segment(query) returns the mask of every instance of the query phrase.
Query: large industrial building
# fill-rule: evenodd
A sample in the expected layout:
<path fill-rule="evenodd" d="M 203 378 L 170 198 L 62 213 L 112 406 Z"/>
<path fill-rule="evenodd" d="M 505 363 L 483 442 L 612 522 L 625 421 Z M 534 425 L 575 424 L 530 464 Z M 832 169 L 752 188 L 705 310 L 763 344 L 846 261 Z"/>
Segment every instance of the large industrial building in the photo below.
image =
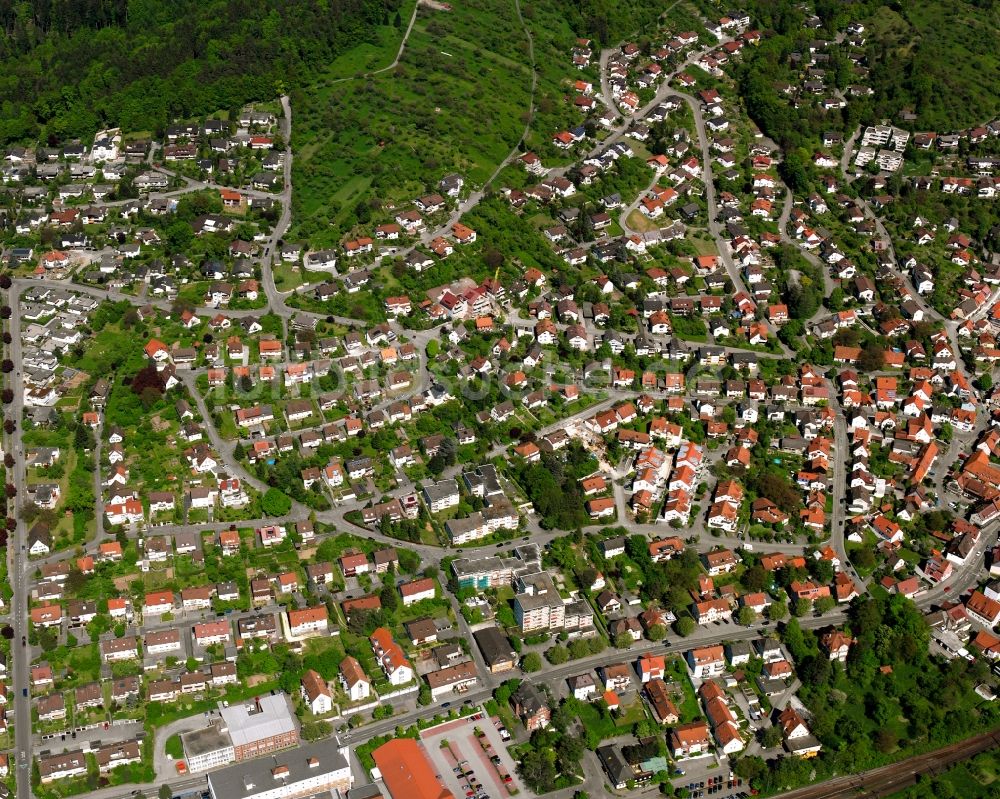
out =
<path fill-rule="evenodd" d="M 193 773 L 233 763 L 247 760 L 294 746 L 299 742 L 299 735 L 290 701 L 283 693 L 255 698 L 220 710 L 221 719 L 204 729 L 182 734 L 182 741 L 188 768 Z"/>
<path fill-rule="evenodd" d="M 348 761 L 332 739 L 303 746 L 265 758 L 241 762 L 207 775 L 211 799 L 294 799 L 298 797 L 342 795 L 352 787 L 352 776 Z"/>

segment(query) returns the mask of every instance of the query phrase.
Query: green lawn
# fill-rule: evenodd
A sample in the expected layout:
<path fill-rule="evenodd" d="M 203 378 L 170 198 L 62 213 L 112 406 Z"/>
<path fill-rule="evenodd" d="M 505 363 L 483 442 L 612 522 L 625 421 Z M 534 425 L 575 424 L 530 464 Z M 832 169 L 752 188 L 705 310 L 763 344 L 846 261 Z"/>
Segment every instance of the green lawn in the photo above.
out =
<path fill-rule="evenodd" d="M 88 646 L 66 647 L 59 647 L 49 652 L 46 658 L 55 670 L 65 669 L 67 676 L 61 683 L 62 687 L 68 688 L 99 680 L 101 668 L 100 657 L 97 643 Z"/>
<path fill-rule="evenodd" d="M 276 287 L 281 291 L 287 291 L 296 288 L 306 282 L 310 282 L 307 278 L 312 278 L 317 281 L 325 278 L 325 275 L 321 273 L 311 273 L 301 269 L 299 265 L 295 264 L 290 264 L 284 261 L 280 261 L 274 264 L 273 269 L 274 278 Z"/>
<path fill-rule="evenodd" d="M 698 255 L 718 255 L 718 249 L 714 241 L 708 238 L 704 238 L 700 236 L 695 236 L 688 239 L 695 249 Z"/>
<path fill-rule="evenodd" d="M 200 306 L 204 304 L 205 300 L 205 295 L 212 283 L 205 281 L 196 281 L 185 284 L 181 287 L 178 293 L 178 301 L 188 302 L 195 306 Z"/>
<path fill-rule="evenodd" d="M 642 699 L 637 697 L 630 705 L 625 705 L 621 706 L 615 720 L 615 725 L 619 731 L 630 728 L 647 717 L 644 703 Z"/>
<path fill-rule="evenodd" d="M 606 711 L 602 711 L 596 704 L 588 703 L 580 703 L 578 715 L 582 725 L 586 729 L 600 735 L 602 739 L 611 738 L 618 734 L 618 729 L 614 718 Z"/>
<path fill-rule="evenodd" d="M 700 714 L 699 704 L 692 684 L 688 675 L 686 666 L 680 658 L 673 658 L 668 665 L 668 670 L 672 680 L 680 686 L 683 692 L 683 699 L 678 709 L 681 723 L 687 723 L 698 718 Z"/>
<path fill-rule="evenodd" d="M 183 747 L 180 736 L 177 733 L 168 738 L 165 744 L 165 752 L 175 759 L 181 759 L 183 756 Z"/>
<path fill-rule="evenodd" d="M 339 672 L 339 666 L 346 654 L 339 635 L 327 638 L 313 638 L 308 640 L 303 658 L 303 668 L 313 668 L 326 679 L 334 680 Z"/>

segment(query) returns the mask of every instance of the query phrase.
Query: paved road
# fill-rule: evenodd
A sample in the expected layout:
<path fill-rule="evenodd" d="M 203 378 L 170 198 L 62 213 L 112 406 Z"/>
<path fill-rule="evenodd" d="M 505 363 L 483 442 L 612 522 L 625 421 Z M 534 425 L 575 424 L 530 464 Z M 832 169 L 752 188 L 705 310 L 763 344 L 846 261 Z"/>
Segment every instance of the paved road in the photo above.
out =
<path fill-rule="evenodd" d="M 235 443 L 221 438 L 211 420 L 203 399 L 193 387 L 194 372 L 180 374 L 191 390 L 200 413 L 205 420 L 210 442 L 217 452 L 225 470 L 264 492 L 268 487 L 248 472 L 236 460 L 233 453 Z M 377 529 L 358 528 L 346 518 L 348 513 L 356 508 L 356 504 L 338 505 L 330 510 L 315 513 L 317 520 L 344 530 L 354 530 L 368 537 L 390 545 L 399 545 L 398 539 L 386 535 Z M 610 389 L 608 398 L 572 415 L 539 429 L 539 436 L 574 425 L 624 400 L 635 398 L 633 392 Z M 703 541 L 711 546 L 738 548 L 751 544 L 755 552 L 782 552 L 798 554 L 813 549 L 808 545 L 767 542 L 746 542 L 734 536 L 705 536 Z M 445 556 L 459 552 L 467 558 L 496 553 L 495 545 L 475 547 L 451 548 L 408 542 L 407 547 L 412 549 L 429 563 L 437 563 Z M 674 530 L 661 523 L 641 524 L 634 521 L 624 511 L 624 497 L 620 502 L 622 509 L 618 520 L 609 523 L 622 526 L 631 533 L 657 537 L 672 534 Z M 564 531 L 542 529 L 534 515 L 530 515 L 524 520 L 523 533 L 542 546 L 563 535 Z M 290 524 L 308 515 L 309 511 L 296 503 L 292 511 L 284 517 L 242 520 L 238 525 L 244 527 L 256 527 L 268 524 Z M 160 535 L 171 535 L 190 528 L 186 525 L 165 524 L 148 529 Z M 202 530 L 221 530 L 230 527 L 229 521 L 199 524 Z M 501 442 L 487 452 L 487 460 L 507 452 L 508 445 Z M 389 492 L 389 496 L 400 497 L 411 492 L 413 488 L 408 484 Z M 34 565 L 62 560 L 66 553 L 54 553 L 38 561 Z M 442 478 L 457 477 L 463 468 L 457 464 L 442 473 Z M 87 551 L 95 550 L 99 542 L 95 541 L 86 546 Z"/>
<path fill-rule="evenodd" d="M 450 212 L 445 222 L 433 229 L 425 230 L 414 244 L 393 253 L 393 258 L 404 258 L 420 246 L 426 247 L 436 238 L 448 235 L 455 224 L 466 214 L 478 205 L 486 195 L 489 188 L 503 170 L 522 155 L 521 146 L 529 134 L 535 113 L 535 99 L 537 88 L 538 74 L 535 63 L 534 44 L 530 30 L 523 19 L 520 0 L 515 0 L 515 9 L 528 45 L 528 54 L 531 67 L 531 83 L 529 104 L 526 123 L 519 139 L 507 155 L 498 165 L 482 186 L 471 193 L 468 197 L 457 204 L 455 209 Z M 375 267 L 381 263 L 382 256 L 375 258 Z"/>
<path fill-rule="evenodd" d="M 164 747 L 165 742 L 173 735 L 206 728 L 214 718 L 218 718 L 217 714 L 207 719 L 203 713 L 191 716 L 179 719 L 160 728 L 156 732 L 156 742 L 153 748 L 154 760 L 153 766 L 156 777 L 156 782 L 160 784 L 167 783 L 174 787 L 173 780 L 177 775 L 175 761 L 167 756 Z"/>
<path fill-rule="evenodd" d="M 560 666 L 548 668 L 540 674 L 547 683 L 556 685 L 572 676 L 583 673 L 609 663 L 631 662 L 643 654 L 682 654 L 692 648 L 742 640 L 751 640 L 775 631 L 773 625 L 754 626 L 749 628 L 730 623 L 718 626 L 710 625 L 698 628 L 687 638 L 661 642 L 640 641 L 627 650 L 608 649 L 601 653 L 574 660 Z M 393 731 L 399 725 L 407 726 L 421 719 L 431 718 L 441 711 L 440 707 L 426 707 L 413 710 L 382 721 L 366 725 L 341 737 L 345 742 L 365 740 Z M 846 609 L 836 609 L 821 617 L 812 616 L 798 619 L 804 629 L 817 629 L 843 622 L 846 618 Z M 491 692 L 477 687 L 464 696 L 463 700 L 469 700 L 475 704 L 490 698 Z"/>
<path fill-rule="evenodd" d="M 629 216 L 636 210 L 649 191 L 656 185 L 660 177 L 660 173 L 654 170 L 653 176 L 650 182 L 645 189 L 641 190 L 633 201 L 623 209 L 619 217 L 619 225 L 626 234 L 632 232 L 637 232 L 629 226 L 627 221 Z"/>
<path fill-rule="evenodd" d="M 676 92 L 691 108 L 702 153 L 703 173 L 702 177 L 705 188 L 705 194 L 709 222 L 708 227 L 710 233 L 715 240 L 716 246 L 727 273 L 736 291 L 745 293 L 749 297 L 753 297 L 742 277 L 742 271 L 732 258 L 726 232 L 718 217 L 720 209 L 717 202 L 709 138 L 706 129 L 700 100 L 681 91 Z M 793 358 L 795 354 L 784 343 L 775 337 L 784 358 Z"/>
<path fill-rule="evenodd" d="M 25 501 L 26 485 L 26 470 L 21 431 L 24 395 L 22 373 L 21 321 L 19 311 L 20 285 L 15 283 L 8 292 L 8 303 L 14 310 L 6 326 L 12 337 L 8 355 L 15 365 L 14 369 L 4 380 L 5 385 L 13 390 L 14 398 L 5 417 L 16 421 L 17 425 L 13 434 L 4 434 L 4 450 L 15 455 L 15 465 L 11 471 L 11 480 L 18 490 L 20 496 L 8 502 L 15 510 L 7 515 L 16 517 L 17 524 L 7 549 L 9 579 L 13 592 L 10 611 L 14 635 L 11 648 L 14 698 L 14 719 L 15 725 L 13 761 L 10 766 L 17 774 L 17 799 L 31 799 L 32 729 L 32 712 L 30 694 L 30 676 L 31 646 L 21 646 L 28 633 L 28 607 L 30 575 L 26 550 L 27 525 L 16 510 L 19 501 Z"/>
<path fill-rule="evenodd" d="M 846 519 L 846 507 L 843 501 L 847 496 L 847 460 L 849 456 L 849 441 L 846 420 L 843 409 L 840 405 L 837 389 L 832 385 L 832 381 L 828 376 L 827 381 L 830 394 L 830 405 L 836 413 L 834 424 L 833 481 L 832 487 L 833 507 L 830 517 L 831 545 L 841 563 L 841 567 L 855 581 L 860 591 L 865 584 L 851 564 L 846 547 L 845 529 Z"/>
<path fill-rule="evenodd" d="M 531 79 L 530 96 L 526 122 L 520 137 L 507 155 L 498 165 L 483 185 L 457 204 L 455 209 L 450 212 L 445 222 L 433 229 L 423 231 L 416 242 L 393 253 L 392 258 L 404 258 L 420 246 L 428 246 L 435 238 L 447 236 L 457 222 L 479 204 L 486 195 L 489 188 L 503 170 L 522 154 L 521 147 L 528 135 L 534 120 L 538 73 L 536 68 L 533 37 L 522 15 L 520 0 L 515 0 L 515 9 L 528 45 L 528 55 L 531 67 Z M 270 309 L 285 318 L 291 316 L 293 312 L 285 303 L 281 295 L 274 287 L 269 268 L 264 267 L 265 287 Z M 415 20 L 420 3 L 418 2 L 395 60 L 392 64 L 368 74 L 377 74 L 394 68 L 398 63 Z M 286 175 L 286 190 L 289 195 L 285 208 L 290 212 L 290 195 L 291 188 L 290 179 Z M 285 117 L 290 127 L 290 108 L 287 104 L 287 98 L 282 99 L 286 113 Z M 346 319 L 341 323 L 354 324 L 365 324 L 364 320 Z M 377 268 L 384 258 L 380 255 L 375 258 L 373 267 Z M 290 168 L 291 154 L 289 149 L 286 159 L 286 172 Z M 282 233 L 288 228 L 286 220 Z M 267 261 L 266 257 L 262 261 L 262 267 Z M 309 314 L 313 316 L 326 316 L 321 314 Z M 285 139 L 290 144 L 290 135 Z M 345 78 L 340 80 L 351 80 L 355 78 Z M 269 279 L 272 286 L 266 285 Z M 307 290 L 301 286 L 299 290 Z"/>
<path fill-rule="evenodd" d="M 691 108 L 702 155 L 703 171 L 702 179 L 705 186 L 705 192 L 709 221 L 709 231 L 716 241 L 720 256 L 736 292 L 742 292 L 752 297 L 752 294 L 743 280 L 741 270 L 734 262 L 729 251 L 728 245 L 723 236 L 723 229 L 718 220 L 718 206 L 716 201 L 710 142 L 705 126 L 700 100 L 688 94 L 677 91 L 677 93 Z"/>
<path fill-rule="evenodd" d="M 802 242 L 790 236 L 788 232 L 788 225 L 794 204 L 794 197 L 792 191 L 786 187 L 786 192 L 781 213 L 778 222 L 779 232 L 782 242 L 796 247 L 805 259 L 818 269 L 824 281 L 824 297 L 828 297 L 833 290 L 835 286 L 828 267 L 810 250 L 803 246 Z M 807 327 L 817 316 L 827 313 L 827 309 L 821 303 L 811 318 L 803 321 Z"/>
<path fill-rule="evenodd" d="M 840 160 L 840 169 L 845 179 L 849 182 L 853 180 L 853 176 L 849 175 L 848 171 L 850 166 L 850 162 L 854 144 L 859 136 L 861 129 L 859 126 L 854 132 L 847 141 L 843 144 L 843 151 Z"/>
<path fill-rule="evenodd" d="M 671 80 L 689 66 L 695 63 L 704 55 L 731 40 L 731 37 L 725 37 L 715 44 L 692 52 L 672 71 L 664 75 L 652 100 L 627 117 L 618 125 L 612 129 L 609 135 L 599 142 L 590 150 L 570 164 L 550 169 L 547 174 L 552 177 L 565 175 L 575 164 L 599 155 L 626 136 L 633 123 L 646 118 L 653 109 L 671 95 L 681 93 L 669 85 Z"/>
<path fill-rule="evenodd" d="M 223 468 L 230 476 L 235 477 L 263 493 L 268 490 L 269 486 L 247 471 L 238 461 L 235 456 L 236 441 L 229 441 L 221 437 L 204 400 L 195 383 L 196 375 L 193 371 L 177 373 L 191 394 L 205 423 L 204 427 L 212 447 L 221 459 Z M 293 500 L 293 511 L 301 517 L 308 515 L 309 510 L 299 503 Z M 228 409 L 223 409 L 223 413 L 229 413 Z M 261 523 L 268 523 L 261 519 Z"/>
<path fill-rule="evenodd" d="M 84 794 L 88 799 L 155 799 L 158 795 L 158 785 L 149 783 L 137 784 L 128 783 L 111 787 L 90 791 Z M 196 794 L 207 789 L 206 773 L 196 775 L 176 778 L 166 780 L 174 795 Z M 138 791 L 141 793 L 133 796 L 133 791 Z"/>
<path fill-rule="evenodd" d="M 875 212 L 866 199 L 859 197 L 857 201 L 868 217 L 874 220 L 877 239 L 887 245 L 890 257 L 889 268 L 897 279 L 900 280 L 906 292 L 924 313 L 926 319 L 939 321 L 948 335 L 949 342 L 959 370 L 971 385 L 976 375 L 969 373 L 961 356 L 961 348 L 957 333 L 958 323 L 949 319 L 944 319 L 926 299 L 916 291 L 909 274 L 900 268 L 893 242 L 882 220 Z"/>
<path fill-rule="evenodd" d="M 287 338 L 287 320 L 292 312 L 285 304 L 280 293 L 276 288 L 271 262 L 281 259 L 278 250 L 279 243 L 287 230 L 291 221 L 292 187 L 292 164 L 293 156 L 291 143 L 292 129 L 292 112 L 288 96 L 284 95 L 280 98 L 283 112 L 281 123 L 281 131 L 286 145 L 283 169 L 283 187 L 280 197 L 282 205 L 280 217 L 262 251 L 260 260 L 264 289 L 270 310 L 282 317 L 285 336 Z"/>
<path fill-rule="evenodd" d="M 102 300 L 106 299 L 116 302 L 124 301 L 135 305 L 142 306 L 148 304 L 155 308 L 170 313 L 173 301 L 162 298 L 152 298 L 130 294 L 119 291 L 86 284 L 72 283 L 66 286 L 76 292 Z M 258 317 L 267 312 L 267 308 L 250 310 L 243 309 L 215 308 L 200 307 L 195 310 L 202 317 L 211 314 L 211 316 L 220 315 L 233 319 L 238 319 L 251 316 Z M 31 286 L 39 285 L 38 281 L 24 278 L 14 279 L 14 285 L 22 290 Z M 350 320 L 352 324 L 357 324 L 359 320 Z M 325 315 L 313 314 L 323 319 Z"/>
<path fill-rule="evenodd" d="M 605 48 L 600 53 L 599 59 L 600 79 L 600 90 L 599 99 L 611 110 L 617 112 L 612 91 L 610 85 L 609 77 L 608 62 L 612 55 L 618 52 L 618 48 Z"/>
<path fill-rule="evenodd" d="M 103 416 L 99 416 L 98 426 L 94 429 L 95 446 L 92 453 L 94 467 L 93 484 L 95 503 L 95 541 L 100 542 L 104 537 L 105 532 L 104 525 L 105 521 L 103 495 L 102 454 L 104 426 L 103 421 Z"/>
<path fill-rule="evenodd" d="M 764 626 L 740 627 L 732 623 L 719 626 L 710 625 L 699 628 L 688 638 L 665 642 L 640 641 L 628 650 L 609 649 L 599 654 L 578 659 L 556 667 L 551 667 L 537 675 L 550 684 L 557 684 L 573 676 L 609 663 L 632 662 L 640 655 L 648 653 L 659 654 L 682 654 L 692 647 L 705 646 L 726 642 L 756 638 L 774 628 Z M 407 712 L 382 721 L 366 725 L 341 737 L 345 742 L 367 740 L 393 731 L 399 725 L 407 726 L 421 719 L 431 718 L 442 710 L 432 706 Z M 846 611 L 838 609 L 821 617 L 807 617 L 799 620 L 803 628 L 815 629 L 842 622 L 846 617 Z M 469 692 L 462 698 L 476 704 L 491 698 L 491 691 L 478 688 Z"/>

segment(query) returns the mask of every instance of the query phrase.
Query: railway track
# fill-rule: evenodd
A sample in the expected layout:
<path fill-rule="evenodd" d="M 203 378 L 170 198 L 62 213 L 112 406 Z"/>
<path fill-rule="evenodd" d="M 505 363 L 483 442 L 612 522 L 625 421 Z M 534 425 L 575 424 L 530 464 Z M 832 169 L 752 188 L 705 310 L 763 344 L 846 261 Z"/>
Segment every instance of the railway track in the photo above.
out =
<path fill-rule="evenodd" d="M 919 776 L 940 774 L 956 763 L 993 748 L 1000 747 L 1000 730 L 993 730 L 936 750 L 918 755 L 899 762 L 858 774 L 835 778 L 822 783 L 797 789 L 779 795 L 778 799 L 880 799 L 915 784 Z"/>

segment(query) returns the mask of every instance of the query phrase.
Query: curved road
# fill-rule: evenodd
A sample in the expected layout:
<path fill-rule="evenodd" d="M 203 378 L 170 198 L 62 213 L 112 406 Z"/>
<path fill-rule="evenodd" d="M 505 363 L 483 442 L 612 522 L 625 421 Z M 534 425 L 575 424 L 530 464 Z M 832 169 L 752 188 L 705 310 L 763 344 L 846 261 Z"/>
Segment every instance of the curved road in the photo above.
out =
<path fill-rule="evenodd" d="M 730 252 L 729 244 L 724 235 L 724 231 L 719 219 L 719 207 L 717 203 L 709 138 L 705 127 L 703 114 L 699 100 L 684 92 L 676 89 L 675 93 L 685 101 L 691 108 L 702 153 L 703 174 L 702 181 L 705 186 L 705 193 L 709 223 L 709 231 L 716 243 L 717 250 L 735 290 L 743 293 L 752 298 L 754 296 L 743 280 L 741 270 L 735 263 Z M 785 358 L 791 358 L 795 355 L 782 341 L 774 336 Z"/>
<path fill-rule="evenodd" d="M 330 81 L 330 86 L 349 81 L 368 78 L 394 69 L 399 63 L 416 20 L 420 6 L 424 3 L 424 0 L 418 0 L 415 5 L 407 27 L 396 54 L 392 62 L 387 66 L 368 72 L 362 73 L 358 75 L 341 78 Z M 428 6 L 434 8 L 433 4 L 428 3 Z"/>
<path fill-rule="evenodd" d="M 535 59 L 533 37 L 522 15 L 520 0 L 515 0 L 515 9 L 527 41 L 532 76 L 527 121 L 519 139 L 508 154 L 498 165 L 482 186 L 458 204 L 449 214 L 446 222 L 431 230 L 425 230 L 414 244 L 393 253 L 393 258 L 404 258 L 421 245 L 426 246 L 436 238 L 447 235 L 455 224 L 467 213 L 477 206 L 486 195 L 488 189 L 503 170 L 521 155 L 521 147 L 530 132 L 535 112 L 535 97 L 537 89 L 538 75 Z M 378 267 L 382 261 L 382 255 L 375 258 L 373 266 Z"/>

